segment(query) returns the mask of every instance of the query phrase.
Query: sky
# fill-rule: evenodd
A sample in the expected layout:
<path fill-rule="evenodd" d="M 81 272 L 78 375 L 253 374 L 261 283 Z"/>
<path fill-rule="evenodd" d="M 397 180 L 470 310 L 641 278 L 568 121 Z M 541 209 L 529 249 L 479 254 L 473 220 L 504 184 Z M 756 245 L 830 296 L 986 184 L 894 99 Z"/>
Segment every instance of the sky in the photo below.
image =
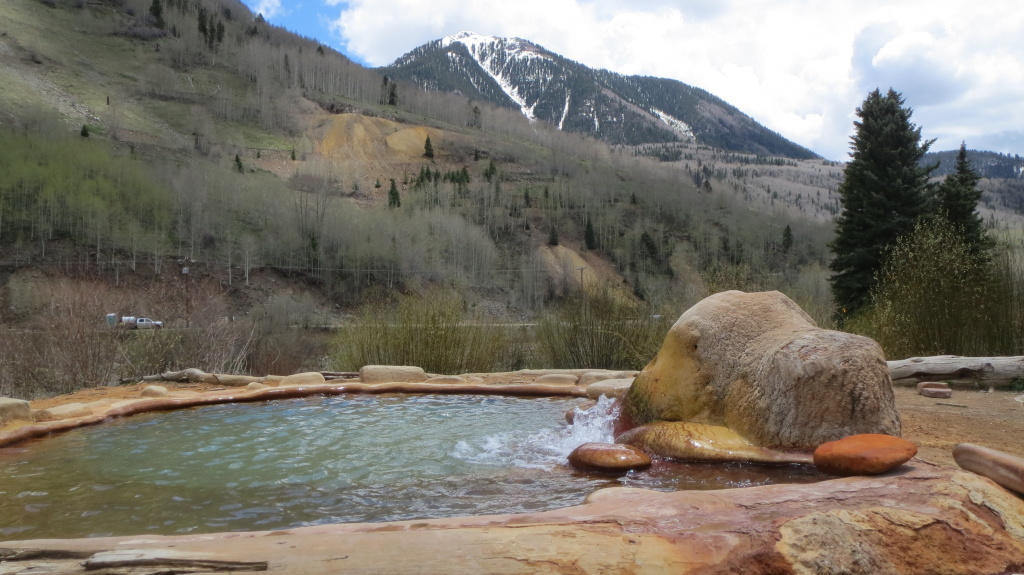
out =
<path fill-rule="evenodd" d="M 936 139 L 932 151 L 956 149 L 964 140 L 969 148 L 1024 155 L 1024 11 L 1015 0 L 828 0 L 520 0 L 242 0 L 270 22 L 319 41 L 368 66 L 384 66 L 419 45 L 465 30 L 487 35 L 523 38 L 592 68 L 675 79 L 711 92 L 780 134 L 832 160 L 847 161 L 856 109 L 871 90 L 894 88 L 904 96 L 924 139 Z"/>

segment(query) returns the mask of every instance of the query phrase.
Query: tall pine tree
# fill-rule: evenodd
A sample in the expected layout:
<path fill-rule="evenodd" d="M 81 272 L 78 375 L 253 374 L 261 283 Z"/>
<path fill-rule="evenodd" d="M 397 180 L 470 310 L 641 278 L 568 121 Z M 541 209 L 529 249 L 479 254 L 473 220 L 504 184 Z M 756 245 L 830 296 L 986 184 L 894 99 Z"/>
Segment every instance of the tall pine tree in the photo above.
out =
<path fill-rule="evenodd" d="M 987 258 L 987 252 L 993 245 L 993 241 L 986 234 L 981 216 L 975 210 L 983 192 L 977 187 L 981 176 L 973 169 L 967 154 L 966 144 L 962 142 L 956 161 L 956 171 L 945 179 L 938 189 L 937 200 L 938 215 L 943 216 L 959 231 L 965 244 L 972 255 Z"/>
<path fill-rule="evenodd" d="M 912 231 L 919 218 L 925 214 L 930 190 L 928 182 L 929 174 L 938 166 L 920 167 L 920 161 L 934 141 L 921 141 L 921 129 L 910 122 L 912 110 L 905 106 L 902 95 L 891 88 L 885 96 L 877 89 L 870 93 L 856 112 L 861 120 L 855 123 L 857 133 L 851 138 L 852 159 L 845 169 L 844 180 L 838 189 L 842 203 L 842 210 L 836 219 L 836 238 L 829 244 L 835 256 L 829 267 L 835 274 L 829 279 L 840 319 L 859 310 L 870 303 L 870 292 L 875 283 L 876 274 L 883 264 L 888 250 L 899 237 Z"/>

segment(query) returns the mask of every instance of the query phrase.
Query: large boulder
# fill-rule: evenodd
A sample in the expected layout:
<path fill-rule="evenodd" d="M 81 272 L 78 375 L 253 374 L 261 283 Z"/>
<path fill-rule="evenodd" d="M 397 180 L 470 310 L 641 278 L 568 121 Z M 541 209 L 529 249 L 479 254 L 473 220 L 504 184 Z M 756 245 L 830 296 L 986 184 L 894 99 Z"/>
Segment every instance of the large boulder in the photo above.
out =
<path fill-rule="evenodd" d="M 749 293 L 732 291 L 714 294 L 688 309 L 670 329 L 658 354 L 640 373 L 624 398 L 620 430 L 657 421 L 686 421 L 727 427 L 759 447 L 812 449 L 821 444 L 855 434 L 876 433 L 899 436 L 901 427 L 886 363 L 880 346 L 869 338 L 821 328 L 789 298 L 778 292 Z"/>

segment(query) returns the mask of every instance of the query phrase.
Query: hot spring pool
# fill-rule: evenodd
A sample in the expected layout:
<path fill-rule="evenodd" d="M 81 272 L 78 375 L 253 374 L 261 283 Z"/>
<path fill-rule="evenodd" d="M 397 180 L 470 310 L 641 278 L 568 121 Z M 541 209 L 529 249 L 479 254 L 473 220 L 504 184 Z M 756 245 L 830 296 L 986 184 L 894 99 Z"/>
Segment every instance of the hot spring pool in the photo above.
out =
<path fill-rule="evenodd" d="M 59 538 L 150 533 L 169 534 L 281 529 L 326 523 L 367 522 L 537 511 L 580 504 L 591 491 L 617 485 L 665 490 L 743 487 L 772 483 L 817 481 L 823 477 L 808 465 L 764 466 L 741 464 L 685 464 L 659 461 L 649 470 L 613 478 L 576 473 L 564 463 L 570 450 L 587 441 L 611 441 L 609 409 L 604 404 L 577 418 L 577 425 L 564 426 L 564 415 L 577 399 L 449 395 L 348 395 L 213 406 L 129 417 L 0 450 L 0 536 L 6 539 Z"/>

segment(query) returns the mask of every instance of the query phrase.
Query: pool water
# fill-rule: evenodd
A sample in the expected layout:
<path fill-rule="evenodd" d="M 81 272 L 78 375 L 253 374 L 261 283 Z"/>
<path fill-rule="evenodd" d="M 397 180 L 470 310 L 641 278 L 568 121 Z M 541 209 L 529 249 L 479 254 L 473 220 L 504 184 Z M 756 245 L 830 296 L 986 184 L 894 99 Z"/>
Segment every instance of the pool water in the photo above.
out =
<path fill-rule="evenodd" d="M 171 534 L 280 529 L 325 523 L 366 522 L 537 511 L 580 504 L 587 494 L 599 488 L 619 485 L 663 490 L 744 487 L 769 483 L 817 481 L 822 477 L 807 466 L 771 466 L 658 463 L 649 471 L 617 476 L 594 476 L 575 472 L 564 463 L 573 447 L 588 441 L 611 441 L 610 403 L 577 417 L 577 425 L 564 426 L 564 415 L 577 399 L 441 395 L 349 396 L 273 401 L 257 404 L 229 404 L 129 417 L 0 450 L 0 537 L 7 539 L 54 538 L 154 533 Z"/>

